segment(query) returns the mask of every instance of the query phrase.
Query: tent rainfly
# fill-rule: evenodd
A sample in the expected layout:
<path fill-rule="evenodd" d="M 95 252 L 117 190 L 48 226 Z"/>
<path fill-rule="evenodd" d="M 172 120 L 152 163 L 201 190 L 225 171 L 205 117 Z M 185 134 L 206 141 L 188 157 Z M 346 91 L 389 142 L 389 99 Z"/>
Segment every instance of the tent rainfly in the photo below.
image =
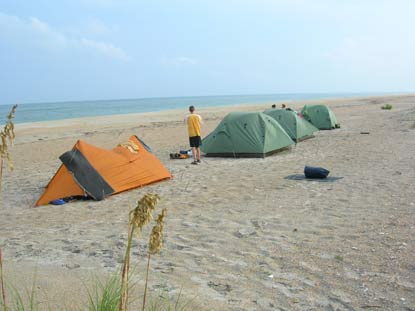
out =
<path fill-rule="evenodd" d="M 234 112 L 227 115 L 220 123 L 213 132 L 203 139 L 201 149 L 207 156 L 238 157 L 264 157 L 287 147 L 294 143 L 293 141 L 280 125 L 271 117 L 261 112 Z"/>
<path fill-rule="evenodd" d="M 263 112 L 276 120 L 283 128 L 287 133 L 294 141 L 298 142 L 307 138 L 312 137 L 313 133 L 318 131 L 318 128 L 317 128 L 305 119 L 298 116 L 297 113 L 291 110 L 283 109 L 268 109 Z"/>
<path fill-rule="evenodd" d="M 171 174 L 155 156 L 147 145 L 136 136 L 131 136 L 128 142 L 121 144 L 110 150 L 102 149 L 91 145 L 79 139 L 72 150 L 67 152 L 60 156 L 62 164 L 47 186 L 45 190 L 34 206 L 45 205 L 54 200 L 76 197 L 90 197 L 95 200 L 101 200 L 108 196 L 124 191 L 142 186 L 166 179 L 172 178 Z"/>
<path fill-rule="evenodd" d="M 330 108 L 325 105 L 305 105 L 301 112 L 305 119 L 307 120 L 319 129 L 330 129 L 339 128 L 340 126 L 334 114 Z"/>

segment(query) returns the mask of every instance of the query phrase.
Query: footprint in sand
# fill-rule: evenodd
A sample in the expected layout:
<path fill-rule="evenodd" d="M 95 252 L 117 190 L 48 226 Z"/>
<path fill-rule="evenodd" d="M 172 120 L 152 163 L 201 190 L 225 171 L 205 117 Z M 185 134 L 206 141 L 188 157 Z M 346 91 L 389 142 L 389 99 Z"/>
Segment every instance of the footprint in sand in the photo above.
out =
<path fill-rule="evenodd" d="M 232 289 L 230 285 L 228 284 L 217 283 L 212 281 L 209 281 L 207 285 L 215 290 L 220 293 L 224 295 L 227 295 Z"/>

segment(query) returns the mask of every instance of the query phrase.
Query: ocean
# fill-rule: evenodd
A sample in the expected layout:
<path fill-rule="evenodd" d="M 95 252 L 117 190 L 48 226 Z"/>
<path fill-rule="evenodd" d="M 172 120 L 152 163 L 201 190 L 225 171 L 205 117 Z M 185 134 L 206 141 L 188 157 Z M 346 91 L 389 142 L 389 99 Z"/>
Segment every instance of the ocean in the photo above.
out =
<path fill-rule="evenodd" d="M 16 113 L 14 123 L 22 123 L 43 121 L 58 120 L 74 118 L 110 115 L 149 112 L 153 112 L 174 109 L 187 109 L 188 106 L 193 105 L 199 108 L 205 107 L 224 106 L 247 104 L 274 103 L 284 101 L 292 101 L 362 96 L 376 95 L 377 94 L 357 93 L 299 93 L 295 94 L 273 94 L 251 95 L 198 96 L 180 97 L 149 98 L 106 100 L 36 103 L 19 104 Z M 7 115 L 10 110 L 12 105 L 0 105 L 0 121 L 4 124 Z"/>

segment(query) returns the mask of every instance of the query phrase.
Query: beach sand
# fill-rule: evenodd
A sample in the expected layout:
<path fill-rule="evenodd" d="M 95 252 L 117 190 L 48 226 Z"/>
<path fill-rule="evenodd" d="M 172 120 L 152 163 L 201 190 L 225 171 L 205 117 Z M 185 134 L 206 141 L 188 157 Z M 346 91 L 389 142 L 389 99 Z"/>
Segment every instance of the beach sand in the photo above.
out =
<path fill-rule="evenodd" d="M 169 153 L 189 148 L 183 120 L 186 110 L 22 124 L 16 124 L 16 141 L 12 151 L 15 167 L 14 171 L 3 170 L 2 189 L 2 204 L 0 208 L 0 245 L 3 250 L 6 278 L 19 288 L 30 287 L 35 277 L 39 301 L 48 301 L 51 310 L 78 310 L 87 302 L 87 289 L 94 277 L 104 277 L 120 269 L 126 243 L 128 211 L 146 192 L 157 193 L 162 197 L 155 213 L 166 207 L 168 212 L 165 228 L 165 244 L 160 256 L 152 256 L 149 290 L 154 296 L 162 292 L 195 304 L 194 310 L 415 310 L 415 166 L 415 96 L 403 95 L 317 101 L 331 106 L 341 125 L 340 129 L 319 132 L 312 138 L 293 146 L 291 150 L 282 152 L 263 159 L 202 158 L 202 165 L 190 165 L 190 160 L 169 160 Z M 156 155 L 174 175 L 173 179 L 112 196 L 102 201 L 76 201 L 60 206 L 31 208 L 60 165 L 59 156 L 70 149 L 78 139 L 110 150 L 133 134 L 137 135 L 152 147 Z M 229 111 L 262 111 L 271 105 L 242 105 L 198 110 L 204 119 L 203 132 L 206 136 Z M 132 249 L 137 294 L 142 293 L 148 235 L 148 227 Z M 310 181 L 299 178 L 305 165 L 329 168 L 331 178 L 325 181 Z M 299 110 L 305 102 L 289 102 L 288 106 Z M 393 104 L 393 110 L 380 110 L 385 103 Z"/>

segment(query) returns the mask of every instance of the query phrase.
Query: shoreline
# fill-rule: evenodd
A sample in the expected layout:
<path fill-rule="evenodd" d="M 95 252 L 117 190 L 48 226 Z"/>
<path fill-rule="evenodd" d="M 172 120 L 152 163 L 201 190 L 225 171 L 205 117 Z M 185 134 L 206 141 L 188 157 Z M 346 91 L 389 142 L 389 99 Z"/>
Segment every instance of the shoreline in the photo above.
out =
<path fill-rule="evenodd" d="M 54 120 L 41 121 L 22 123 L 15 123 L 16 130 L 24 130 L 29 129 L 64 127 L 91 125 L 99 125 L 109 121 L 124 122 L 133 123 L 136 118 L 141 122 L 146 123 L 159 122 L 174 121 L 177 116 L 181 114 L 185 115 L 188 109 L 170 109 L 166 110 L 147 112 L 119 114 L 100 116 L 83 117 Z M 315 104 L 320 103 L 334 108 L 343 102 L 373 100 L 398 99 L 398 98 L 415 96 L 415 93 L 390 95 L 368 96 L 347 97 L 320 99 L 300 100 L 299 101 L 287 100 L 274 102 L 254 103 L 244 103 L 232 105 L 216 106 L 197 108 L 200 113 L 225 113 L 238 110 L 245 111 L 260 111 L 268 108 L 273 104 L 287 104 L 298 110 L 306 104 Z M 16 114 L 19 114 L 17 109 Z"/>
<path fill-rule="evenodd" d="M 206 109 L 208 110 L 217 108 L 218 109 L 229 107 L 267 105 L 287 103 L 290 104 L 312 102 L 346 100 L 358 99 L 371 98 L 394 97 L 405 96 L 410 96 L 414 94 L 397 93 L 392 95 L 388 94 L 387 95 L 365 96 L 361 96 L 331 97 L 319 99 L 294 100 L 290 99 L 273 101 L 255 102 L 244 102 L 236 104 L 213 105 L 208 107 L 202 106 L 198 109 Z M 161 114 L 183 110 L 187 110 L 187 107 L 161 110 L 142 112 L 127 113 L 117 114 L 117 113 L 105 115 L 88 116 L 82 117 L 68 118 L 52 120 L 48 120 L 29 122 L 20 122 L 16 123 L 21 125 L 25 128 L 28 124 L 37 123 L 43 124 L 50 122 L 54 123 L 59 122 L 72 122 L 75 120 L 88 120 L 98 118 L 107 119 L 112 116 L 120 117 L 124 116 L 135 115 L 147 114 L 151 115 L 156 114 Z M 52 109 L 60 109 L 56 107 Z"/>

